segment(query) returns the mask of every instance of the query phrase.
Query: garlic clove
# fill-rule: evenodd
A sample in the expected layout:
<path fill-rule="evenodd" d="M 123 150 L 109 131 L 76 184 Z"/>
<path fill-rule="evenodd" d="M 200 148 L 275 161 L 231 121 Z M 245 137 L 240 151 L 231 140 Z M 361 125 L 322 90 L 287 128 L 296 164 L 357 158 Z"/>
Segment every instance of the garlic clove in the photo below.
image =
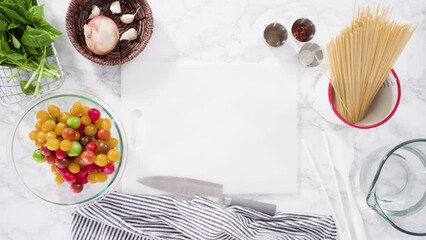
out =
<path fill-rule="evenodd" d="M 90 37 L 92 32 L 92 28 L 90 27 L 86 24 L 85 24 L 83 28 L 84 28 L 84 36 L 86 37 Z"/>
<path fill-rule="evenodd" d="M 126 24 L 129 24 L 133 22 L 135 16 L 141 7 L 138 7 L 134 14 L 123 14 L 120 19 L 121 19 L 122 22 Z"/>
<path fill-rule="evenodd" d="M 92 7 L 91 14 L 90 14 L 88 19 L 91 19 L 95 17 L 100 15 L 100 8 L 98 6 L 94 5 Z"/>
<path fill-rule="evenodd" d="M 122 18 L 120 18 L 123 23 L 128 24 L 132 23 L 134 19 L 134 16 L 136 15 L 130 14 L 125 14 L 120 17 Z"/>
<path fill-rule="evenodd" d="M 110 5 L 110 9 L 113 14 L 117 14 L 121 13 L 121 6 L 119 1 L 115 1 Z"/>
<path fill-rule="evenodd" d="M 134 28 L 130 28 L 130 29 L 123 33 L 120 39 L 120 41 L 123 40 L 133 41 L 133 40 L 137 39 L 137 32 Z"/>

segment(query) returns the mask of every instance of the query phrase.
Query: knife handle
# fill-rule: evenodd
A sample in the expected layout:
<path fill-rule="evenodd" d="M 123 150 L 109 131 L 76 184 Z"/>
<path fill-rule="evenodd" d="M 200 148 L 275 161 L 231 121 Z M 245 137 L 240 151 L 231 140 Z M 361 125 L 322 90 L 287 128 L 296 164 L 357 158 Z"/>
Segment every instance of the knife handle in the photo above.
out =
<path fill-rule="evenodd" d="M 232 205 L 244 207 L 248 208 L 264 213 L 268 215 L 273 216 L 276 214 L 276 205 L 262 202 L 254 201 L 246 199 L 230 197 L 225 197 L 225 204 L 228 205 L 232 206 Z"/>

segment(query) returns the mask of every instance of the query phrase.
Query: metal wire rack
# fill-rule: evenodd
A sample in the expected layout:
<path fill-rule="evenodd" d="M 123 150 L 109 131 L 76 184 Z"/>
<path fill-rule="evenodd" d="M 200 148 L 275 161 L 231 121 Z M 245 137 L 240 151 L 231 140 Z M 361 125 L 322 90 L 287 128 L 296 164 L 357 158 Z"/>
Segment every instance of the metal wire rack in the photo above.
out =
<path fill-rule="evenodd" d="M 27 80 L 32 76 L 32 71 L 22 70 L 14 77 L 9 82 L 8 79 L 13 73 L 16 69 L 0 66 L 0 101 L 5 105 L 17 103 L 27 101 L 35 97 L 34 95 L 26 95 L 21 91 L 20 86 L 20 80 Z M 47 58 L 46 61 L 50 64 L 59 68 L 60 74 L 60 78 L 58 79 L 42 78 L 41 80 L 40 89 L 37 95 L 49 92 L 59 88 L 63 84 L 64 77 L 61 65 L 54 44 L 52 44 L 53 55 Z"/>

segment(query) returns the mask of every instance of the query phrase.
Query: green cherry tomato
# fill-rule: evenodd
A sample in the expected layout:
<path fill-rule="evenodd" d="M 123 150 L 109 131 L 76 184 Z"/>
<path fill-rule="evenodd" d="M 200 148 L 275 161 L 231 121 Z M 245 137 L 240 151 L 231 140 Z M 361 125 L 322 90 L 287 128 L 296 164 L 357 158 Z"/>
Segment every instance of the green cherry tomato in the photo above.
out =
<path fill-rule="evenodd" d="M 34 151 L 32 155 L 33 158 L 36 162 L 41 163 L 45 162 L 44 156 L 41 153 L 39 149 L 38 149 Z"/>
<path fill-rule="evenodd" d="M 67 152 L 67 155 L 71 157 L 75 157 L 79 156 L 80 152 L 81 154 L 82 148 L 82 147 L 80 143 L 76 141 L 72 141 L 71 149 Z"/>
<path fill-rule="evenodd" d="M 67 126 L 73 128 L 74 130 L 78 128 L 80 126 L 81 122 L 79 118 L 74 116 L 70 116 L 67 120 L 66 122 Z"/>

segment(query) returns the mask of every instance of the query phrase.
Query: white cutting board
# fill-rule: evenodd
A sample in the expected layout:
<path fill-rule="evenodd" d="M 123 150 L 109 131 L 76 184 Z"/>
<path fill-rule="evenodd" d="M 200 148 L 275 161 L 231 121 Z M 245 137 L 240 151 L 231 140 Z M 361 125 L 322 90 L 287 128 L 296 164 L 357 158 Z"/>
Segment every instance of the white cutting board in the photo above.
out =
<path fill-rule="evenodd" d="M 175 63 L 153 64 L 134 61 L 122 66 L 121 115 L 128 135 L 129 151 L 127 168 L 122 180 L 122 191 L 137 194 L 148 194 L 159 193 L 136 182 L 138 178 L 146 176 L 173 176 L 194 178 L 223 184 L 225 194 L 260 194 L 293 193 L 297 189 L 297 72 L 295 67 L 287 67 L 275 63 L 261 64 L 193 64 Z"/>

